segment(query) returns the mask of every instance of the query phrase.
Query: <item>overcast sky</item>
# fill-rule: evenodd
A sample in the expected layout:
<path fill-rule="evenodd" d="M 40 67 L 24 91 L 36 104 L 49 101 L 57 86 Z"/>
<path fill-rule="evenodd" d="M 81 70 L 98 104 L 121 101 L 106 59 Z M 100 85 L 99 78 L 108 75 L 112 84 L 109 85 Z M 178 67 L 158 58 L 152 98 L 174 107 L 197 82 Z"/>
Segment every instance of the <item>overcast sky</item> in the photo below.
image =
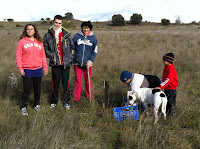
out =
<path fill-rule="evenodd" d="M 53 0 L 35 0 L 31 1 L 27 0 L 3 0 L 0 4 L 0 21 L 4 21 L 4 19 L 12 18 L 15 21 L 23 21 L 27 22 L 32 21 L 39 21 L 43 18 L 49 18 L 53 19 L 54 15 L 59 14 L 63 16 L 65 13 L 70 12 L 74 15 L 74 19 L 85 21 L 89 20 L 94 21 L 106 21 L 111 20 L 114 14 L 121 14 L 126 21 L 130 20 L 130 17 L 135 13 L 141 14 L 143 18 L 143 21 L 156 22 L 161 22 L 161 19 L 165 18 L 170 20 L 170 22 L 175 22 L 176 18 L 180 17 L 182 23 L 190 23 L 193 21 L 200 22 L 200 0 Z"/>

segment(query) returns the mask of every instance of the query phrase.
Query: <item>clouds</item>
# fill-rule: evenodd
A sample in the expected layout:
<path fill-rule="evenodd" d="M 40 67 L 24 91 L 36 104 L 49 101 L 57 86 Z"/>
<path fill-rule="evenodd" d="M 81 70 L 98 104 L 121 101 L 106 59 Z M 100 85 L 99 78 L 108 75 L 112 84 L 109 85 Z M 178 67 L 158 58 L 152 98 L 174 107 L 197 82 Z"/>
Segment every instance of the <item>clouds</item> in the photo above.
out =
<path fill-rule="evenodd" d="M 156 22 L 160 22 L 164 18 L 168 19 L 173 23 L 177 17 L 181 18 L 182 22 L 187 23 L 194 21 L 200 21 L 199 13 L 200 9 L 198 7 L 198 0 L 189 0 L 191 1 L 183 0 L 122 0 L 90 0 L 84 1 L 86 0 L 61 0 L 57 1 L 49 0 L 35 0 L 33 1 L 21 0 L 19 5 L 19 1 L 13 0 L 6 0 L 8 1 L 3 1 L 1 6 L 0 13 L 1 13 L 0 17 L 0 21 L 3 21 L 4 19 L 11 18 L 17 21 L 38 21 L 42 18 L 49 18 L 53 19 L 54 15 L 59 14 L 63 15 L 68 12 L 72 13 L 75 19 L 86 21 L 86 20 L 97 21 L 106 21 L 111 20 L 114 14 L 120 14 L 126 19 L 124 20 L 129 20 L 133 13 L 137 13 L 142 15 L 144 21 Z"/>

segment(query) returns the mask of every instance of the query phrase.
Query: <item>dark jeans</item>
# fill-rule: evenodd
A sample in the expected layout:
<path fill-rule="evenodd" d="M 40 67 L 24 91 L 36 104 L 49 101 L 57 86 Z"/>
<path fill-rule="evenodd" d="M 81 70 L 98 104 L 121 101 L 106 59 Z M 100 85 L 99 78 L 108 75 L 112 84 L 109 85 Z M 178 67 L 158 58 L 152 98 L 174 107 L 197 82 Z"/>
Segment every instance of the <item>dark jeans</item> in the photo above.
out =
<path fill-rule="evenodd" d="M 70 92 L 68 88 L 69 76 L 70 67 L 63 68 L 65 67 L 63 66 L 55 66 L 53 67 L 52 68 L 52 87 L 51 100 L 51 104 L 57 104 L 58 102 L 59 86 L 61 78 L 62 78 L 62 82 L 63 92 L 64 92 L 62 96 L 62 101 L 63 105 L 69 102 L 70 100 Z"/>
<path fill-rule="evenodd" d="M 34 92 L 34 106 L 39 105 L 40 103 L 41 87 L 42 76 L 40 77 L 21 77 L 23 78 L 23 82 L 24 90 L 22 98 L 22 107 L 27 107 L 28 102 L 30 94 L 32 88 L 33 86 Z"/>
<path fill-rule="evenodd" d="M 177 91 L 175 90 L 167 90 L 165 89 L 164 91 L 166 95 L 168 100 L 167 104 L 166 113 L 167 115 L 174 114 L 175 114 L 176 106 L 176 99 Z"/>

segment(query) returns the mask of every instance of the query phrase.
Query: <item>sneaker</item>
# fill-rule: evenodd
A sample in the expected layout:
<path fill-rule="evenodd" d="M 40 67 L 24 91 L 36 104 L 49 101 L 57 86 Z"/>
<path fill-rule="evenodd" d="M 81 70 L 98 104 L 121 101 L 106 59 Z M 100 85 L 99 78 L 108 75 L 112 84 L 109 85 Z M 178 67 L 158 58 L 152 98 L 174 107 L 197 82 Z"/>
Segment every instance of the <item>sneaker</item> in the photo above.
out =
<path fill-rule="evenodd" d="M 65 104 L 64 106 L 68 111 L 70 108 L 70 104 Z"/>
<path fill-rule="evenodd" d="M 55 108 L 56 106 L 56 104 L 52 104 L 51 103 L 50 108 Z"/>
<path fill-rule="evenodd" d="M 21 109 L 22 115 L 27 116 L 28 114 L 27 109 L 28 108 L 24 107 Z"/>
<path fill-rule="evenodd" d="M 40 111 L 40 105 L 37 105 L 33 108 L 37 111 Z"/>

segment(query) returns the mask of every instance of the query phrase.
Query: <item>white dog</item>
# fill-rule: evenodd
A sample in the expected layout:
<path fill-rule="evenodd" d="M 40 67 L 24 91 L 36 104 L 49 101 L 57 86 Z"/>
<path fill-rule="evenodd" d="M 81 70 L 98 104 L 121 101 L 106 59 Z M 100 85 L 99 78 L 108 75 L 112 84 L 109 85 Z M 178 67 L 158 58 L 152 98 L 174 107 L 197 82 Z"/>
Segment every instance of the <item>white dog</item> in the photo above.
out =
<path fill-rule="evenodd" d="M 131 106 L 136 105 L 137 102 L 139 102 L 143 103 L 145 110 L 148 114 L 148 104 L 152 104 L 154 105 L 154 109 L 155 119 L 154 124 L 157 124 L 158 118 L 158 111 L 161 104 L 162 104 L 162 112 L 164 116 L 164 119 L 166 119 L 166 114 L 167 98 L 164 92 L 158 89 L 148 88 L 140 88 L 132 91 L 128 91 L 127 96 L 127 101 L 125 105 L 126 106 Z"/>

